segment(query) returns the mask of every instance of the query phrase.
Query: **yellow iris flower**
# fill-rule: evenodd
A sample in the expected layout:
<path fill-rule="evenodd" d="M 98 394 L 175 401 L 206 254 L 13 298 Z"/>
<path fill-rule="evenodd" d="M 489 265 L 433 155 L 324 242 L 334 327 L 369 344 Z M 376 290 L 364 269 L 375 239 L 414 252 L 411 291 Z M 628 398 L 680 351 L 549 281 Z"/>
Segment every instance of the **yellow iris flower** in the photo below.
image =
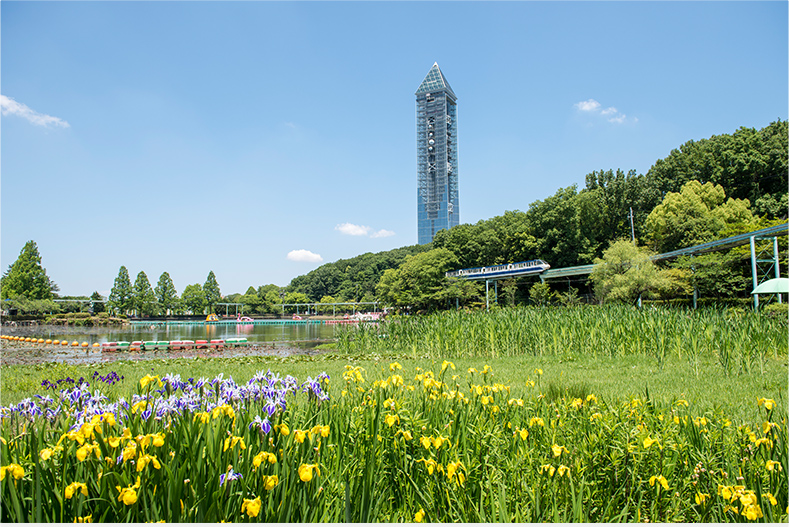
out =
<path fill-rule="evenodd" d="M 704 503 L 710 496 L 709 494 L 701 493 L 702 492 L 697 492 L 695 496 L 695 501 L 697 505 L 700 505 Z"/>
<path fill-rule="evenodd" d="M 759 406 L 764 406 L 766 410 L 770 411 L 774 408 L 776 404 L 774 400 L 770 399 L 763 398 L 759 398 L 757 402 Z"/>
<path fill-rule="evenodd" d="M 81 492 L 84 496 L 88 497 L 88 492 L 86 484 L 78 482 L 74 482 L 66 487 L 64 493 L 66 499 L 71 499 L 77 491 Z"/>
<path fill-rule="evenodd" d="M 141 388 L 144 388 L 149 384 L 154 381 L 154 380 L 158 382 L 158 386 L 161 387 L 163 386 L 163 383 L 159 377 L 160 376 L 155 376 L 147 375 L 141 379 L 140 382 Z"/>
<path fill-rule="evenodd" d="M 652 446 L 653 444 L 657 443 L 658 447 L 662 449 L 662 447 L 657 439 L 652 439 L 651 437 L 647 436 L 643 441 L 644 448 L 648 448 Z"/>
<path fill-rule="evenodd" d="M 414 522 L 419 523 L 421 523 L 424 519 L 425 515 L 425 511 L 424 510 L 420 508 L 420 510 L 416 513 L 414 518 Z"/>
<path fill-rule="evenodd" d="M 136 468 L 137 472 L 141 472 L 148 464 L 152 464 L 155 469 L 160 469 L 161 466 L 156 456 L 153 456 L 144 454 L 140 456 L 137 462 Z"/>
<path fill-rule="evenodd" d="M 257 517 L 260 511 L 262 504 L 261 498 L 257 496 L 254 500 L 244 499 L 242 504 L 241 513 L 246 513 L 250 518 Z"/>
<path fill-rule="evenodd" d="M 652 476 L 649 481 L 650 486 L 654 486 L 656 482 L 660 484 L 664 489 L 664 490 L 668 490 L 669 488 L 668 483 L 664 476 L 660 475 L 656 476 Z"/>
<path fill-rule="evenodd" d="M 140 478 L 138 475 L 135 485 L 130 486 L 125 488 L 121 488 L 120 486 L 116 486 L 116 488 L 119 493 L 118 501 L 123 503 L 128 506 L 130 506 L 137 502 L 137 495 L 136 491 L 140 486 Z"/>
<path fill-rule="evenodd" d="M 278 485 L 279 481 L 277 475 L 273 475 L 271 476 L 267 476 L 264 482 L 264 487 L 266 491 L 271 490 Z"/>
<path fill-rule="evenodd" d="M 569 451 L 563 446 L 559 446 L 561 445 L 554 444 L 552 447 L 552 452 L 554 457 L 559 457 L 563 452 L 569 454 Z"/>
<path fill-rule="evenodd" d="M 312 480 L 313 476 L 313 470 L 314 468 L 318 476 L 320 476 L 320 472 L 319 468 L 317 464 L 302 464 L 298 470 L 299 476 L 302 482 L 308 482 Z"/>

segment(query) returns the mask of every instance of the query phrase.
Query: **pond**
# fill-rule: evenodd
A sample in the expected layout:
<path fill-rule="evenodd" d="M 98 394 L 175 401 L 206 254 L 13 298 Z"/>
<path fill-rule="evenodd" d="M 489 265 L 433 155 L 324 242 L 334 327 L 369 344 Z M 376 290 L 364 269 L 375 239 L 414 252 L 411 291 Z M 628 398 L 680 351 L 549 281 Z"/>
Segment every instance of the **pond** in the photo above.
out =
<path fill-rule="evenodd" d="M 163 341 L 211 339 L 247 338 L 249 344 L 262 344 L 279 342 L 302 343 L 314 343 L 334 339 L 337 325 L 325 324 L 320 321 L 294 324 L 284 321 L 280 323 L 256 324 L 235 323 L 231 324 L 165 324 L 158 323 L 103 327 L 71 327 L 46 325 L 15 328 L 3 327 L 3 334 L 34 337 L 55 340 L 75 340 L 89 344 L 120 341 Z"/>
<path fill-rule="evenodd" d="M 46 325 L 18 327 L 3 326 L 2 334 L 6 335 L 73 342 L 88 342 L 88 348 L 57 345 L 3 341 L 0 356 L 0 365 L 29 364 L 52 362 L 79 363 L 110 362 L 118 360 L 148 360 L 156 358 L 177 357 L 193 358 L 198 357 L 283 356 L 299 354 L 314 354 L 316 345 L 333 339 L 338 326 L 317 321 L 294 324 L 283 321 L 282 323 L 252 324 L 153 324 L 104 327 L 70 327 Z M 239 348 L 216 350 L 208 349 L 196 350 L 133 352 L 102 352 L 92 347 L 94 343 L 125 341 L 159 341 L 229 339 L 231 338 L 246 338 L 249 345 Z"/>

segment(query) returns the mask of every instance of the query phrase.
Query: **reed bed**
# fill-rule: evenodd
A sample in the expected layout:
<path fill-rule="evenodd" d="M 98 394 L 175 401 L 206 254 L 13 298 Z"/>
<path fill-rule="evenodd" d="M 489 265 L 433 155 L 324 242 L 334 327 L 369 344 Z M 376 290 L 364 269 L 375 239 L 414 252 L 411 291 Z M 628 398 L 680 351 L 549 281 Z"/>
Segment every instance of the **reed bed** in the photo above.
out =
<path fill-rule="evenodd" d="M 344 328 L 337 338 L 340 351 L 351 353 L 388 352 L 411 353 L 415 357 L 450 358 L 488 358 L 530 356 L 564 356 L 619 357 L 632 355 L 654 358 L 660 367 L 669 356 L 688 361 L 700 376 L 700 357 L 713 357 L 727 375 L 763 372 L 766 359 L 787 355 L 787 322 L 750 312 L 718 310 L 688 310 L 661 308 L 634 309 L 626 306 L 586 306 L 570 308 L 553 307 L 505 309 L 488 312 L 444 312 L 422 317 L 395 317 L 376 325 L 368 324 Z"/>
<path fill-rule="evenodd" d="M 787 454 L 786 409 L 767 397 L 749 401 L 759 413 L 758 424 L 738 426 L 719 410 L 700 411 L 683 399 L 657 403 L 648 396 L 604 402 L 591 393 L 546 389 L 541 368 L 526 372 L 518 386 L 502 384 L 491 367 L 483 364 L 461 371 L 448 359 L 433 371 L 416 367 L 408 371 L 395 361 L 382 371 L 369 372 L 358 366 L 346 366 L 340 380 L 322 374 L 299 383 L 294 377 L 260 371 L 243 384 L 220 375 L 212 379 L 182 380 L 178 375 L 144 376 L 131 394 L 111 400 L 86 385 L 61 390 L 55 397 L 35 397 L 0 410 L 0 521 L 73 522 L 203 522 L 236 521 L 317 522 L 623 522 L 774 522 L 787 520 Z"/>

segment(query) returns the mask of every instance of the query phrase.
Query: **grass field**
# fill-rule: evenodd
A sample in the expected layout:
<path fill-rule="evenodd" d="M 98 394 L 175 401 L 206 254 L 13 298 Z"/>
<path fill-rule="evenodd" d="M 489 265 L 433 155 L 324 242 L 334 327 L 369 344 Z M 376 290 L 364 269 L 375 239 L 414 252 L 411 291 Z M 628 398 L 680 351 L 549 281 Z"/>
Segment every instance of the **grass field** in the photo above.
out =
<path fill-rule="evenodd" d="M 604 310 L 557 314 L 575 319 L 563 331 L 554 311 L 533 310 L 398 320 L 343 335 L 336 351 L 310 357 L 126 361 L 85 367 L 54 365 L 4 367 L 0 376 L 3 411 L 0 447 L 2 521 L 368 521 L 515 522 L 548 521 L 787 521 L 787 365 L 785 324 L 748 314 L 710 313 L 658 320 L 637 314 Z M 663 332 L 663 345 L 651 343 L 650 324 Z M 690 342 L 687 347 L 674 347 L 677 332 Z M 483 336 L 489 326 L 499 325 L 498 334 Z M 507 340 L 510 347 L 493 343 L 486 338 Z M 737 322 L 749 339 L 737 336 Z M 589 342 L 572 344 L 585 333 Z M 80 376 L 91 385 L 77 388 Z M 630 338 L 630 349 L 619 345 Z"/>

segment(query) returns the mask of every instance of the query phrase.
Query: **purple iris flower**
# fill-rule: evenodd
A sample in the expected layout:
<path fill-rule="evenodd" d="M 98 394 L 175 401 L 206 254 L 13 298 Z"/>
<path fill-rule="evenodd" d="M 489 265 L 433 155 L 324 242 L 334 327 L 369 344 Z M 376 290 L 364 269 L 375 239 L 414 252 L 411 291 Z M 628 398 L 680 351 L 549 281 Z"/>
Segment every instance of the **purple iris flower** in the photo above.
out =
<path fill-rule="evenodd" d="M 271 425 L 268 418 L 261 419 L 261 418 L 258 414 L 249 426 L 250 431 L 254 427 L 256 427 L 263 431 L 266 435 L 271 431 Z"/>
<path fill-rule="evenodd" d="M 243 478 L 243 475 L 240 473 L 235 473 L 231 471 L 226 474 L 224 474 L 220 475 L 220 486 L 224 485 L 225 481 L 232 481 Z"/>

